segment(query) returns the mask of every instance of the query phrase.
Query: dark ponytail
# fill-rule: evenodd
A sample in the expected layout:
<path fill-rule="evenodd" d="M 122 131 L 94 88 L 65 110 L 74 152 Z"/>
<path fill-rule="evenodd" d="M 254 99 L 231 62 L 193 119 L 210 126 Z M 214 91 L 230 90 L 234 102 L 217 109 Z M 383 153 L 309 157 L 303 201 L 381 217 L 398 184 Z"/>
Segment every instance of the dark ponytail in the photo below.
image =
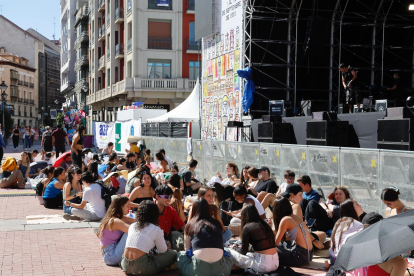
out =
<path fill-rule="evenodd" d="M 396 187 L 389 187 L 391 188 L 386 188 L 382 191 L 381 196 L 381 200 L 390 201 L 392 202 L 398 200 L 399 198 L 400 192 L 398 188 Z"/>

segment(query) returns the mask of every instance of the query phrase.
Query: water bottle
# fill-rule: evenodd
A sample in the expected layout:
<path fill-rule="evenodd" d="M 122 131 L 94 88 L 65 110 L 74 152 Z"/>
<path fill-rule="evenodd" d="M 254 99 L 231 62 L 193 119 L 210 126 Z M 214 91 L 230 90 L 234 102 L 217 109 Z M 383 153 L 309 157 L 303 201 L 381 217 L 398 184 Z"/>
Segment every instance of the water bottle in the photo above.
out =
<path fill-rule="evenodd" d="M 129 209 L 128 217 L 134 218 L 134 216 L 131 209 L 130 211 Z"/>

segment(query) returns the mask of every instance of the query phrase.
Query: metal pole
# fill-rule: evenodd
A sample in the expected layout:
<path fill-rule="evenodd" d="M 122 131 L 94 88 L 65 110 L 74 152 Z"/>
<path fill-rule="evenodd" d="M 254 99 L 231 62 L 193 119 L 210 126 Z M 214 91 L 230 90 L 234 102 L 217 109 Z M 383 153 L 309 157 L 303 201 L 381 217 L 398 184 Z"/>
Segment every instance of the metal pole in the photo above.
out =
<path fill-rule="evenodd" d="M 333 111 L 332 110 L 332 103 L 333 85 L 333 79 L 334 71 L 333 73 L 334 67 L 334 44 L 335 26 L 335 22 L 337 10 L 339 6 L 341 0 L 337 0 L 337 1 L 334 12 L 332 16 L 331 27 L 330 49 L 330 63 L 329 82 L 329 112 Z"/>
<path fill-rule="evenodd" d="M 290 67 L 291 63 L 291 44 L 289 43 L 287 45 L 287 70 L 286 89 L 286 98 L 287 102 L 289 100 L 290 84 L 290 77 L 291 71 Z M 291 6 L 289 14 L 288 25 L 288 42 L 292 42 L 291 41 L 292 23 L 292 14 L 296 0 L 292 0 Z"/>
<path fill-rule="evenodd" d="M 298 36 L 298 23 L 300 11 L 302 6 L 303 0 L 301 0 L 301 2 L 298 9 L 296 19 L 296 23 L 295 42 L 295 69 L 294 67 L 295 72 L 295 76 L 294 83 L 295 81 L 294 88 L 294 107 L 293 112 L 295 112 L 296 108 L 296 102 L 297 84 L 297 64 L 298 50 L 297 52 L 298 42 L 297 40 Z"/>
<path fill-rule="evenodd" d="M 3 112 L 2 125 L 2 129 L 5 137 L 6 133 L 5 120 L 5 115 L 6 101 L 7 100 L 3 99 Z"/>
<path fill-rule="evenodd" d="M 385 44 L 385 26 L 387 18 L 388 15 L 393 4 L 394 0 L 392 0 L 388 10 L 384 18 L 383 25 L 382 42 L 382 58 L 381 75 L 381 86 L 383 86 L 384 78 L 384 62 Z"/>

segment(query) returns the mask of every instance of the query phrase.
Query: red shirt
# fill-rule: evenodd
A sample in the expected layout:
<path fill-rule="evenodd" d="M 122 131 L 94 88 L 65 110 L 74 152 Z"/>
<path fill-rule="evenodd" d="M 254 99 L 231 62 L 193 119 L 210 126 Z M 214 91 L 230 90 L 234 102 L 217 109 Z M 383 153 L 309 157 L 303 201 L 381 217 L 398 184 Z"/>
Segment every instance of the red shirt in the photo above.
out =
<path fill-rule="evenodd" d="M 185 224 L 179 216 L 175 209 L 174 209 L 170 206 L 166 206 L 164 209 L 163 213 L 159 215 L 159 227 L 164 231 L 164 235 L 168 235 L 171 229 L 173 226 L 176 230 L 180 229 L 185 226 Z"/>
<path fill-rule="evenodd" d="M 62 129 L 55 129 L 57 130 L 53 131 L 52 136 L 55 137 L 55 146 L 60 146 L 65 145 L 65 137 L 67 136 L 66 132 Z"/>

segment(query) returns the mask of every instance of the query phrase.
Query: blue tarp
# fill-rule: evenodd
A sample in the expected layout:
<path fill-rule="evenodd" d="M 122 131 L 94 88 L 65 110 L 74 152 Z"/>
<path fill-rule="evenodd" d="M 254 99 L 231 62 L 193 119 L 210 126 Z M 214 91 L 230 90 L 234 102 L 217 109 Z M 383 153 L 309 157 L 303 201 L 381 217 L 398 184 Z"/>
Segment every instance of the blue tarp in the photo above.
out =
<path fill-rule="evenodd" d="M 242 78 L 246 79 L 246 83 L 242 100 L 243 113 L 247 113 L 249 109 L 253 102 L 253 94 L 255 91 L 255 87 L 254 83 L 251 78 L 252 73 L 252 69 L 249 67 L 246 68 L 241 70 L 237 70 L 237 74 Z"/>

